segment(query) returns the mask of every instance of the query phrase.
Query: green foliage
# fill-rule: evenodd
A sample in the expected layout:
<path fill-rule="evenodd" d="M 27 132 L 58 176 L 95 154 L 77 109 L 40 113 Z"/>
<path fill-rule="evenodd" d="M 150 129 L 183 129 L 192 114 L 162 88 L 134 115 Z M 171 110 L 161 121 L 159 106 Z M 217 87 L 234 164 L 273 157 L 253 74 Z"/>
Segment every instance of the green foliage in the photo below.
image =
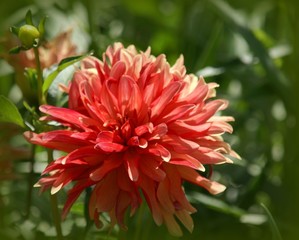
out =
<path fill-rule="evenodd" d="M 58 75 L 61 72 L 68 67 L 83 59 L 88 56 L 92 55 L 92 52 L 88 53 L 83 55 L 71 57 L 64 59 L 59 63 L 56 69 L 52 72 L 47 77 L 44 81 L 42 88 L 43 93 L 46 94 L 50 86 L 55 79 Z"/>
<path fill-rule="evenodd" d="M 4 96 L 1 95 L 0 98 L 0 107 L 1 105 L 0 112 L 0 122 L 4 122 L 13 123 L 19 125 L 20 127 L 24 127 L 24 125 L 22 117 L 14 103 Z"/>

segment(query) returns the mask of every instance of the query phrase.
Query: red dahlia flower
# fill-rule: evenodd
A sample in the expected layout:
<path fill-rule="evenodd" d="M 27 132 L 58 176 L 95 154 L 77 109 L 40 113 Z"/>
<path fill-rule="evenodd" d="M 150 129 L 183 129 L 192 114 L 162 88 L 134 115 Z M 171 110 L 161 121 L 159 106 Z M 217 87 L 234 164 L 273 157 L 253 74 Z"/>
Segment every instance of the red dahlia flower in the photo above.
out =
<path fill-rule="evenodd" d="M 43 120 L 54 120 L 68 128 L 38 134 L 26 131 L 25 136 L 31 143 L 66 152 L 66 156 L 56 159 L 43 171 L 44 175 L 38 183 L 44 190 L 50 188 L 53 195 L 70 182 L 75 183 L 69 191 L 67 200 L 63 210 L 64 217 L 82 191 L 88 187 L 93 186 L 89 206 L 89 215 L 99 227 L 99 215 L 104 212 L 108 212 L 112 221 L 125 228 L 124 215 L 129 206 L 132 215 L 142 202 L 141 191 L 150 207 L 155 223 L 159 225 L 164 222 L 172 235 L 182 235 L 177 219 L 191 232 L 194 224 L 190 215 L 197 210 L 188 202 L 182 187 L 183 180 L 200 186 L 215 194 L 222 192 L 226 187 L 204 177 L 197 171 L 205 171 L 204 165 L 210 165 L 231 162 L 225 155 L 236 155 L 220 136 L 226 132 L 232 133 L 232 127 L 226 122 L 233 121 L 233 117 L 215 116 L 218 111 L 227 108 L 228 102 L 224 100 L 210 100 L 215 94 L 216 83 L 205 83 L 204 79 L 186 73 L 181 56 L 171 68 L 164 55 L 156 57 L 150 55 L 150 50 L 138 53 L 134 46 L 124 48 L 119 42 L 108 48 L 101 61 L 93 57 L 84 60 L 80 69 L 75 74 L 68 90 L 69 96 L 68 108 L 64 108 L 45 105 L 40 107 L 41 111 L 47 115 Z"/>

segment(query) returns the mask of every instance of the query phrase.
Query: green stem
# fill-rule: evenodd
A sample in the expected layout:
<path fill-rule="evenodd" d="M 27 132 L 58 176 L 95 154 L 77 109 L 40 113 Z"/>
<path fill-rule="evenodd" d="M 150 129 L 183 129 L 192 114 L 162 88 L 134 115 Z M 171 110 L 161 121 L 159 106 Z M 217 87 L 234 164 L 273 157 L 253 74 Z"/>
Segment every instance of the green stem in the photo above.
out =
<path fill-rule="evenodd" d="M 262 203 L 260 204 L 265 211 L 268 217 L 268 219 L 272 232 L 273 240 L 282 240 L 282 237 L 279 230 L 277 225 L 269 209 Z"/>
<path fill-rule="evenodd" d="M 30 159 L 30 171 L 28 177 L 28 185 L 27 202 L 26 213 L 25 217 L 26 219 L 29 218 L 30 213 L 30 209 L 32 201 L 32 192 L 33 188 L 34 172 L 34 168 L 35 150 L 36 146 L 34 145 L 32 145 Z"/>
<path fill-rule="evenodd" d="M 63 238 L 61 226 L 61 219 L 58 207 L 57 195 L 55 193 L 54 195 L 50 194 L 50 198 L 51 206 L 53 217 L 54 222 L 57 235 L 57 240 L 63 240 Z M 53 161 L 53 150 L 51 149 L 47 149 L 48 160 L 48 164 L 49 163 Z"/>
<path fill-rule="evenodd" d="M 142 227 L 144 227 L 142 223 L 143 222 L 142 220 L 144 216 L 145 208 L 145 203 L 143 202 L 140 207 L 138 211 L 137 220 L 136 225 L 137 223 L 136 230 L 134 236 L 134 240 L 136 240 L 140 239 L 142 230 Z"/>
<path fill-rule="evenodd" d="M 42 90 L 43 80 L 43 76 L 41 66 L 39 55 L 38 48 L 36 47 L 33 48 L 34 52 L 36 64 L 37 76 L 37 83 L 38 99 L 39 105 L 45 104 L 46 102 L 44 98 L 44 96 Z"/>

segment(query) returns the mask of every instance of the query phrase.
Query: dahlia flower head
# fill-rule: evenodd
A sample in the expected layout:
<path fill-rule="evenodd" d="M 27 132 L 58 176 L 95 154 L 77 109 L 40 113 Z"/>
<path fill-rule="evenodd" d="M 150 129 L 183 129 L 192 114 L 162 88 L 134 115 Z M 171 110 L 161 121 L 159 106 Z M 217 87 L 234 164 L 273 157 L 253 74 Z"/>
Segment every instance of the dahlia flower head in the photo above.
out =
<path fill-rule="evenodd" d="M 67 108 L 46 105 L 42 105 L 39 110 L 45 114 L 41 120 L 58 122 L 66 128 L 42 133 L 25 132 L 25 137 L 29 142 L 68 153 L 49 164 L 44 171 L 42 177 L 37 184 L 42 190 L 51 189 L 52 195 L 72 182 L 63 211 L 63 217 L 66 216 L 72 205 L 85 189 L 91 187 L 92 190 L 88 206 L 90 218 L 101 228 L 100 215 L 105 212 L 109 214 L 112 224 L 116 224 L 125 229 L 124 216 L 128 210 L 132 216 L 145 198 L 156 225 L 165 224 L 172 235 L 179 236 L 183 234 L 177 219 L 191 232 L 193 228 L 193 221 L 190 215 L 197 210 L 187 200 L 182 184 L 187 181 L 203 188 L 212 194 L 217 194 L 225 190 L 225 186 L 202 176 L 206 166 L 231 162 L 228 156 L 239 157 L 221 137 L 224 132 L 231 133 L 233 129 L 229 123 L 234 118 L 215 114 L 227 107 L 228 101 L 218 99 L 214 100 L 216 83 L 206 83 L 203 78 L 186 73 L 182 55 L 172 67 L 166 60 L 166 55 L 152 56 L 149 48 L 144 52 L 138 52 L 134 46 L 124 47 L 120 42 L 108 47 L 101 60 L 91 56 L 81 62 L 81 67 L 75 73 L 67 90 L 69 97 Z"/>

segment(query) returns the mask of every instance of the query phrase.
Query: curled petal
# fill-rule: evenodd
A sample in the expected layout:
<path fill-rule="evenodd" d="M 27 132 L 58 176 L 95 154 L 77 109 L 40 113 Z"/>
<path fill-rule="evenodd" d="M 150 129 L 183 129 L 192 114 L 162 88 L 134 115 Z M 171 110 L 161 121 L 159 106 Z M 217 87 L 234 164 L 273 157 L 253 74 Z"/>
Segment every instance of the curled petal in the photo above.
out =
<path fill-rule="evenodd" d="M 146 150 L 150 153 L 156 156 L 157 156 L 161 157 L 163 161 L 167 162 L 170 161 L 171 157 L 171 153 L 163 146 L 159 144 L 156 144 L 149 146 Z"/>

